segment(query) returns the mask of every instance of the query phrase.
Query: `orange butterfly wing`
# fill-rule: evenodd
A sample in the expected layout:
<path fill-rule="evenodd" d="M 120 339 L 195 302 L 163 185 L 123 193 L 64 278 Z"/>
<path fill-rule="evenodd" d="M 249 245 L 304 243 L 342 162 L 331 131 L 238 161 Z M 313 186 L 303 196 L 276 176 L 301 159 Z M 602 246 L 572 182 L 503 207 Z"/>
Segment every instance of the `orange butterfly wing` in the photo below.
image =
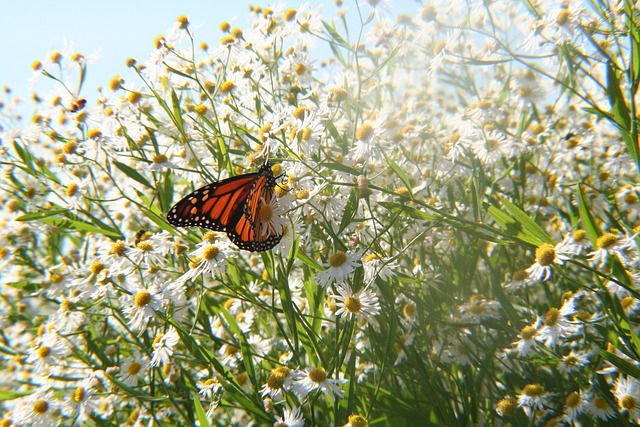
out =
<path fill-rule="evenodd" d="M 243 215 L 244 205 L 250 193 L 257 175 L 255 172 L 226 179 L 217 183 L 209 184 L 194 191 L 173 206 L 167 214 L 167 219 L 173 226 L 188 227 L 196 226 L 226 232 L 233 229 L 239 219 Z"/>
<path fill-rule="evenodd" d="M 264 251 L 272 248 L 282 239 L 282 233 L 277 233 L 265 228 L 259 217 L 261 205 L 265 202 L 271 202 L 275 195 L 276 181 L 268 161 L 258 172 L 238 176 L 205 186 L 193 192 L 173 206 L 167 215 L 167 219 L 172 225 L 184 227 L 197 226 L 214 230 L 226 232 L 231 241 L 241 249 L 252 251 Z"/>

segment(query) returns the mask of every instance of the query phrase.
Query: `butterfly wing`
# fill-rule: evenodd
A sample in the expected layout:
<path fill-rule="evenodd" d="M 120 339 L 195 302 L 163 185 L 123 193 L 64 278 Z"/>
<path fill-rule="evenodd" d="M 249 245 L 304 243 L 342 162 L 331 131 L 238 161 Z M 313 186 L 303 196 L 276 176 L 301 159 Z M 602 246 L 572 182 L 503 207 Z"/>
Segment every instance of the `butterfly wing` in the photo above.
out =
<path fill-rule="evenodd" d="M 265 203 L 270 204 L 275 198 L 275 192 L 276 180 L 274 176 L 269 162 L 262 166 L 247 198 L 244 209 L 244 215 L 240 217 L 233 230 L 228 231 L 229 238 L 240 248 L 251 251 L 264 251 L 272 248 L 282 239 L 282 232 L 278 233 L 272 227 L 268 227 L 260 217 L 260 209 Z"/>
<path fill-rule="evenodd" d="M 226 179 L 200 188 L 191 193 L 174 205 L 167 214 L 168 221 L 174 226 L 187 227 L 197 226 L 214 230 L 228 232 L 233 230 L 237 223 L 244 215 L 245 203 L 251 192 L 258 173 L 250 173 Z"/>
<path fill-rule="evenodd" d="M 226 232 L 231 241 L 241 249 L 252 251 L 264 251 L 272 248 L 282 239 L 282 234 L 269 227 L 259 218 L 261 206 L 265 203 L 271 203 L 275 198 L 275 192 L 276 180 L 271 169 L 269 161 L 256 173 L 250 173 L 226 179 L 217 183 L 209 184 L 194 191 L 174 205 L 166 216 L 168 220 L 173 226 L 188 227 L 196 226 Z"/>

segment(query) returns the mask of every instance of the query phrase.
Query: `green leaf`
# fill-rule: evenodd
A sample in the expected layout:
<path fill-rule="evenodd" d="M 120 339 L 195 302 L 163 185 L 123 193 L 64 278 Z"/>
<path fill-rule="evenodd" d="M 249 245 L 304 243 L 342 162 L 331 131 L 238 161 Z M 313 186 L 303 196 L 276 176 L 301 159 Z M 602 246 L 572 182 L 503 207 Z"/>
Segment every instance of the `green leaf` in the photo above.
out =
<path fill-rule="evenodd" d="M 113 160 L 113 162 L 117 168 L 130 178 L 137 182 L 142 184 L 149 188 L 155 188 L 146 178 L 133 168 L 127 165 L 116 160 Z"/>
<path fill-rule="evenodd" d="M 312 259 L 302 252 L 298 251 L 296 255 L 298 260 L 310 267 L 315 271 L 319 271 L 325 269 L 321 265 Z"/>
<path fill-rule="evenodd" d="M 175 90 L 172 89 L 171 92 L 172 107 L 174 119 L 174 122 L 182 135 L 185 135 L 181 109 L 180 106 L 180 101 Z"/>
<path fill-rule="evenodd" d="M 508 200 L 504 199 L 503 203 L 513 217 L 523 226 L 523 230 L 526 235 L 537 242 L 536 245 L 540 245 L 542 243 L 554 244 L 555 243 L 551 237 L 532 219 L 522 210 Z"/>
<path fill-rule="evenodd" d="M 583 189 L 583 187 L 579 184 L 578 199 L 578 208 L 579 214 L 581 221 L 583 227 L 592 244 L 596 245 L 595 244 L 599 236 L 601 236 L 602 232 L 596 223 L 590 211 Z"/>
<path fill-rule="evenodd" d="M 353 176 L 357 176 L 361 174 L 361 172 L 356 169 L 339 163 L 329 162 L 324 162 L 320 164 L 322 165 L 322 166 L 327 168 L 328 169 L 337 171 L 352 175 Z"/>
<path fill-rule="evenodd" d="M 618 368 L 624 374 L 632 376 L 637 379 L 640 379 L 640 367 L 639 367 L 624 359 L 616 355 L 605 350 L 599 350 L 599 354 L 606 360 Z"/>
<path fill-rule="evenodd" d="M 323 20 L 322 23 L 324 27 L 332 38 L 334 42 L 335 42 L 344 46 L 345 46 L 349 45 L 347 43 L 337 31 L 334 27 L 334 26 Z"/>
<path fill-rule="evenodd" d="M 33 171 L 35 170 L 35 169 L 32 162 L 33 158 L 29 152 L 25 149 L 16 141 L 14 141 L 14 145 L 13 143 L 14 148 L 18 155 L 20 157 L 27 168 Z"/>
<path fill-rule="evenodd" d="M 504 212 L 493 206 L 488 206 L 488 213 L 499 225 L 507 231 L 509 235 L 534 246 L 539 246 L 544 243 L 554 244 L 553 240 L 525 213 L 506 200 L 505 206 L 511 211 L 508 213 Z"/>
<path fill-rule="evenodd" d="M 411 195 L 411 198 L 413 198 L 412 185 L 408 177 L 402 168 L 398 165 L 390 158 L 383 151 L 382 153 L 388 166 L 390 167 L 401 180 Z"/>
<path fill-rule="evenodd" d="M 226 309 L 222 304 L 214 308 L 214 310 L 221 314 L 224 318 L 234 335 L 239 341 L 244 363 L 245 369 L 252 383 L 256 384 L 256 373 L 253 364 L 252 347 L 248 342 L 246 337 L 240 328 L 234 317 Z"/>
<path fill-rule="evenodd" d="M 506 294 L 505 294 L 501 285 L 492 281 L 491 283 L 494 293 L 504 312 L 506 316 L 509 320 L 511 324 L 516 330 L 520 330 L 522 327 L 522 323 L 520 317 Z"/>
<path fill-rule="evenodd" d="M 27 396 L 33 393 L 34 392 L 26 391 L 22 391 L 4 390 L 0 390 L 0 401 L 6 401 L 11 400 L 22 397 Z"/>
<path fill-rule="evenodd" d="M 354 187 L 351 191 L 349 198 L 345 207 L 343 211 L 343 215 L 341 221 L 339 230 L 339 234 L 341 234 L 351 222 L 355 216 L 357 212 L 359 200 L 359 193 L 358 189 Z"/>
<path fill-rule="evenodd" d="M 193 400 L 196 414 L 200 427 L 211 427 L 211 424 L 210 424 L 208 419 L 207 418 L 206 413 L 201 403 L 198 398 L 198 394 L 195 394 Z"/>
<path fill-rule="evenodd" d="M 170 72 L 181 76 L 185 78 L 190 80 L 194 80 L 194 77 L 190 75 L 176 69 L 164 63 L 164 64 L 169 72 L 170 70 Z"/>
<path fill-rule="evenodd" d="M 45 218 L 62 214 L 68 213 L 70 211 L 67 209 L 49 209 L 51 210 L 46 210 L 29 213 L 20 216 L 15 219 L 18 221 L 27 222 L 41 220 Z"/>
<path fill-rule="evenodd" d="M 73 230 L 83 232 L 88 232 L 101 234 L 116 239 L 124 239 L 120 232 L 97 226 L 78 220 L 50 217 L 45 217 L 40 220 L 40 222 L 59 228 L 69 230 Z"/>
<path fill-rule="evenodd" d="M 629 132 L 630 128 L 630 112 L 620 87 L 620 82 L 618 78 L 617 70 L 610 61 L 607 65 L 607 85 L 606 92 L 608 96 L 611 107 L 611 113 L 614 118 L 615 123 L 625 132 Z"/>
<path fill-rule="evenodd" d="M 149 219 L 157 225 L 164 230 L 168 231 L 169 233 L 176 234 L 176 229 L 166 220 L 165 215 L 160 209 L 157 205 L 153 204 L 150 198 L 144 195 L 143 193 L 136 189 L 134 189 L 141 201 L 143 206 L 141 208 L 142 213 Z"/>
<path fill-rule="evenodd" d="M 395 202 L 379 202 L 378 204 L 388 209 L 391 213 L 410 218 L 420 220 L 426 220 L 431 221 L 443 219 L 437 215 L 427 213 L 419 209 Z"/>

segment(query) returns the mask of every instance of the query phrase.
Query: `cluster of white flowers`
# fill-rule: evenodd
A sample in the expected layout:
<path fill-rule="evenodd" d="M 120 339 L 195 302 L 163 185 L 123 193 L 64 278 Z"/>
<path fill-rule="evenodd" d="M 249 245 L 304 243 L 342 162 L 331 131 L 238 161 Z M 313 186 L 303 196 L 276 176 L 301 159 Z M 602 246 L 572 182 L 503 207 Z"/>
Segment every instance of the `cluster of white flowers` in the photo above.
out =
<path fill-rule="evenodd" d="M 53 425 L 60 423 L 204 425 L 193 397 L 217 424 L 303 426 L 306 420 L 363 427 L 368 417 L 454 423 L 536 423 L 640 418 L 640 389 L 636 381 L 639 298 L 640 162 L 623 144 L 636 134 L 620 132 L 621 98 L 628 82 L 617 84 L 629 48 L 612 49 L 606 34 L 625 34 L 627 24 L 605 22 L 577 1 L 420 3 L 415 16 L 392 16 L 390 2 L 370 0 L 327 22 L 313 6 L 252 8 L 252 25 L 243 29 L 221 22 L 222 41 L 193 48 L 198 36 L 186 17 L 179 17 L 145 62 L 127 61 L 139 80 L 112 79 L 92 104 L 60 83 L 51 94 L 39 96 L 30 126 L 15 118 L 11 101 L 0 107 L 1 198 L 0 226 L 0 383 L 17 393 L 2 400 L 3 425 Z M 276 181 L 274 192 L 259 200 L 273 215 L 263 223 L 266 235 L 283 234 L 273 250 L 259 253 L 240 250 L 223 232 L 171 227 L 165 216 L 174 203 L 204 184 L 254 171 L 269 161 Z M 90 59 L 68 48 L 34 65 L 35 75 L 64 83 L 85 70 Z M 371 14 L 359 36 L 339 26 L 345 13 L 365 13 Z M 314 45 L 330 39 L 333 57 L 322 61 L 314 58 Z M 239 202 L 237 212 L 229 210 L 225 225 L 248 213 Z"/>

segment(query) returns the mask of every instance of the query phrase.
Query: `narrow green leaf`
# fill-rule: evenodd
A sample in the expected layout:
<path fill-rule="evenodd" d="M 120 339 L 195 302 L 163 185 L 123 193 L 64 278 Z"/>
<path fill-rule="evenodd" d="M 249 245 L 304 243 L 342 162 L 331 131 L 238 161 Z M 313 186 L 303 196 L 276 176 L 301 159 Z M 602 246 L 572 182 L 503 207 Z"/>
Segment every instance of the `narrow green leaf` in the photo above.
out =
<path fill-rule="evenodd" d="M 442 218 L 434 214 L 430 214 L 423 211 L 419 209 L 395 202 L 381 202 L 378 204 L 389 210 L 391 213 L 400 215 L 406 217 L 419 220 L 427 220 L 429 221 L 438 220 Z"/>
<path fill-rule="evenodd" d="M 211 424 L 210 424 L 208 419 L 207 418 L 206 413 L 201 403 L 198 398 L 198 394 L 195 394 L 193 400 L 196 414 L 200 427 L 211 427 Z"/>
<path fill-rule="evenodd" d="M 343 211 L 343 215 L 341 221 L 339 229 L 339 234 L 342 233 L 351 222 L 355 216 L 357 212 L 359 200 L 359 193 L 358 189 L 354 187 L 351 191 L 349 198 L 345 207 Z"/>
<path fill-rule="evenodd" d="M 606 77 L 607 81 L 607 85 L 606 92 L 608 96 L 611 107 L 611 113 L 615 119 L 615 123 L 624 131 L 629 132 L 630 128 L 630 113 L 624 97 L 621 90 L 617 72 L 612 63 L 607 63 L 607 73 Z"/>
<path fill-rule="evenodd" d="M 384 157 L 387 164 L 401 180 L 413 198 L 412 185 L 408 177 L 402 168 L 398 165 L 389 157 L 383 151 L 382 153 Z"/>
<path fill-rule="evenodd" d="M 28 213 L 16 218 L 17 221 L 26 222 L 41 220 L 45 218 L 62 214 L 68 213 L 70 211 L 67 209 L 51 209 L 49 210 L 45 210 L 36 212 Z"/>
<path fill-rule="evenodd" d="M 344 46 L 347 46 L 347 43 L 337 31 L 334 27 L 334 26 L 327 22 L 323 20 L 322 23 L 325 29 L 329 34 L 332 38 L 334 42 L 338 43 Z"/>
<path fill-rule="evenodd" d="M 179 75 L 185 78 L 190 80 L 194 80 L 194 77 L 181 71 L 174 68 L 164 63 L 164 64 L 169 72 Z"/>
<path fill-rule="evenodd" d="M 122 239 L 123 237 L 120 232 L 114 231 L 114 230 L 96 226 L 79 220 L 66 219 L 51 217 L 46 217 L 39 220 L 43 223 L 51 225 L 58 228 L 83 232 L 88 232 L 101 234 L 116 239 Z"/>
<path fill-rule="evenodd" d="M 216 311 L 223 316 L 227 324 L 231 331 L 238 340 L 240 344 L 240 348 L 243 356 L 243 362 L 246 371 L 252 383 L 256 384 L 256 375 L 253 363 L 252 348 L 249 344 L 245 335 L 240 328 L 234 317 L 233 317 L 223 305 L 215 306 Z"/>
<path fill-rule="evenodd" d="M 349 174 L 355 177 L 361 174 L 358 170 L 348 166 L 342 164 L 331 162 L 325 162 L 321 163 L 322 166 L 328 169 L 337 171 Z"/>
<path fill-rule="evenodd" d="M 639 367 L 624 359 L 614 354 L 604 350 L 598 350 L 599 354 L 606 360 L 618 368 L 624 374 L 632 376 L 637 379 L 640 379 L 640 367 Z"/>
<path fill-rule="evenodd" d="M 117 168 L 130 178 L 139 183 L 149 188 L 155 188 L 146 178 L 133 168 L 127 165 L 116 160 L 113 160 L 113 162 Z"/>
<path fill-rule="evenodd" d="M 11 400 L 22 397 L 27 396 L 33 393 L 34 392 L 26 391 L 22 391 L 4 390 L 0 390 L 0 401 L 6 401 Z"/>
<path fill-rule="evenodd" d="M 590 211 L 584 192 L 583 188 L 580 184 L 578 190 L 578 210 L 582 225 L 590 240 L 592 244 L 595 244 L 598 237 L 602 235 L 602 232 L 596 223 Z"/>
<path fill-rule="evenodd" d="M 168 318 L 168 322 L 173 325 L 180 336 L 180 339 L 192 356 L 205 363 L 209 363 L 218 375 L 218 379 L 225 390 L 228 393 L 231 400 L 235 400 L 238 405 L 260 418 L 269 421 L 270 419 L 261 407 L 248 397 L 229 370 L 215 357 L 211 353 L 207 348 L 195 341 L 188 331 L 184 330 L 181 325 Z"/>
<path fill-rule="evenodd" d="M 503 311 L 513 327 L 517 330 L 520 330 L 522 327 L 522 323 L 520 317 L 506 294 L 505 294 L 501 285 L 492 281 L 491 280 L 491 284 L 495 295 L 503 310 Z"/>
<path fill-rule="evenodd" d="M 553 244 L 555 243 L 551 237 L 531 218 L 522 210 L 508 200 L 504 199 L 503 202 L 504 206 L 508 209 L 510 213 L 523 227 L 522 229 L 524 233 L 534 241 L 537 246 L 543 243 Z"/>
<path fill-rule="evenodd" d="M 185 134 L 184 129 L 182 116 L 182 112 L 180 106 L 180 101 L 175 90 L 172 89 L 171 92 L 172 108 L 174 119 L 174 121 L 180 132 L 183 136 Z"/>
<path fill-rule="evenodd" d="M 307 255 L 300 251 L 298 251 L 297 254 L 297 259 L 303 263 L 304 264 L 310 267 L 315 271 L 319 271 L 325 269 L 321 265 L 314 260 L 307 256 Z"/>

